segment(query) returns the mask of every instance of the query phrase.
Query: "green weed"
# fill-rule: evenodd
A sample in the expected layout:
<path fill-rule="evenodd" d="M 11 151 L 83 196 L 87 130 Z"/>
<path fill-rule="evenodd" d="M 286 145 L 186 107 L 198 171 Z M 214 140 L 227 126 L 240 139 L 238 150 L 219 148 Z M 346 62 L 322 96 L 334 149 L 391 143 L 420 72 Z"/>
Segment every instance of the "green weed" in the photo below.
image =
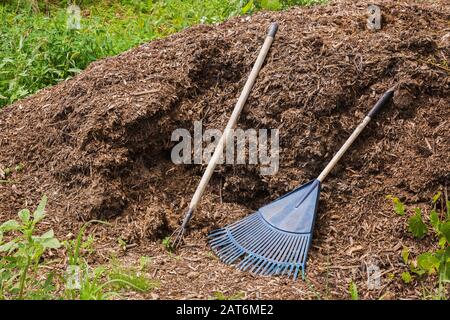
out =
<path fill-rule="evenodd" d="M 48 250 L 60 248 L 61 244 L 54 236 L 53 230 L 49 230 L 41 235 L 35 235 L 36 228 L 39 223 L 45 216 L 45 207 L 48 199 L 44 196 L 40 202 L 36 210 L 32 213 L 27 209 L 21 210 L 18 214 L 19 220 L 12 219 L 5 222 L 0 226 L 0 299 L 38 299 L 49 298 L 49 292 L 53 289 L 52 282 L 55 273 L 49 273 L 45 279 L 39 278 L 39 270 L 42 265 L 41 258 Z M 8 242 L 4 240 L 5 235 L 11 238 Z"/>
<path fill-rule="evenodd" d="M 44 196 L 36 209 L 32 214 L 28 209 L 21 210 L 18 214 L 19 219 L 8 220 L 0 225 L 0 299 L 60 299 L 101 300 L 120 296 L 121 291 L 129 291 L 146 292 L 158 286 L 158 282 L 150 279 L 141 271 L 148 259 L 140 260 L 140 268 L 129 267 L 125 268 L 118 264 L 92 267 L 88 263 L 88 257 L 94 250 L 94 238 L 91 234 L 85 238 L 85 232 L 88 226 L 93 223 L 106 223 L 101 221 L 93 220 L 83 225 L 75 239 L 65 241 L 61 244 L 54 235 L 53 230 L 49 230 L 40 235 L 36 235 L 36 231 L 39 224 L 45 217 L 45 208 L 48 199 Z M 49 250 L 63 248 L 67 259 L 67 268 L 49 267 L 50 262 L 43 258 Z"/>
<path fill-rule="evenodd" d="M 437 275 L 437 289 L 436 294 L 424 294 L 424 296 L 431 297 L 438 299 L 446 299 L 446 288 L 450 282 L 450 201 L 447 199 L 443 199 L 442 193 L 438 192 L 432 199 L 431 206 L 428 217 L 428 221 L 423 221 L 423 214 L 421 208 L 414 208 L 414 214 L 409 217 L 408 222 L 408 229 L 416 238 L 421 239 L 427 234 L 429 230 L 433 231 L 437 249 L 432 250 L 420 254 L 414 259 L 410 259 L 410 252 L 409 248 L 403 248 L 401 255 L 404 263 L 408 266 L 409 270 L 404 271 L 401 275 L 403 282 L 407 284 L 412 282 L 416 278 L 419 280 L 426 275 Z M 441 200 L 441 209 L 437 210 L 437 203 Z"/>

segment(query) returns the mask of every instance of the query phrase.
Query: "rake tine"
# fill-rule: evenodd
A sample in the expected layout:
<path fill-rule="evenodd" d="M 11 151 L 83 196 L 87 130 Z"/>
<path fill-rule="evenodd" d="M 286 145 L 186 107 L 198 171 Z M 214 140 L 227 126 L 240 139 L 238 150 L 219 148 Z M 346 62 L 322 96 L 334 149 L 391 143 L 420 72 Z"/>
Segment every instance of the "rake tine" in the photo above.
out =
<path fill-rule="evenodd" d="M 271 258 L 272 254 L 277 252 L 276 251 L 276 249 L 289 237 L 286 235 L 281 233 L 277 233 L 279 234 L 273 240 L 273 242 L 270 242 L 268 247 L 266 248 L 262 248 L 261 253 L 262 255 L 267 249 L 268 253 L 266 256 L 267 258 Z"/>
<path fill-rule="evenodd" d="M 298 273 L 301 266 L 299 265 L 297 265 L 295 269 L 294 275 L 293 277 L 295 281 L 298 277 Z"/>
<path fill-rule="evenodd" d="M 267 237 L 263 244 L 260 245 L 258 249 L 253 252 L 259 256 L 261 256 L 261 251 L 264 252 L 264 250 L 268 247 L 269 247 L 274 243 L 271 241 L 272 235 L 271 233 L 270 236 L 271 237 Z M 276 237 L 275 241 L 279 241 L 277 240 L 284 235 L 281 234 L 276 234 L 275 237 Z M 260 261 L 256 262 L 250 270 L 251 273 L 254 269 L 259 263 L 259 262 Z"/>
<path fill-rule="evenodd" d="M 259 246 L 262 246 L 269 242 L 271 238 L 274 234 L 271 229 L 270 231 L 265 233 L 262 237 L 259 237 L 257 241 L 256 241 L 248 247 L 246 248 L 246 252 L 253 252 L 253 249 Z"/>
<path fill-rule="evenodd" d="M 305 239 L 304 244 L 303 243 L 301 254 L 302 252 L 301 259 L 301 264 L 303 265 L 305 263 L 307 255 L 307 251 L 309 247 L 310 243 L 309 239 L 307 239 L 309 238 Z"/>
<path fill-rule="evenodd" d="M 231 255 L 230 255 L 228 259 L 224 260 L 224 263 L 229 264 L 231 264 L 237 259 L 244 254 L 244 253 L 242 249 L 238 249 Z"/>
<path fill-rule="evenodd" d="M 301 257 L 302 259 L 300 262 L 297 262 L 299 266 L 297 268 L 295 272 L 294 277 L 296 279 L 298 278 L 298 274 L 300 267 L 302 270 L 302 277 L 304 274 L 304 270 L 303 257 L 304 253 L 303 251 L 304 249 L 307 245 L 308 241 L 308 237 L 304 237 L 300 247 L 299 246 L 299 251 L 296 258 L 296 261 L 300 261 L 299 260 Z"/>
<path fill-rule="evenodd" d="M 304 237 L 302 240 L 301 244 L 299 248 L 299 250 L 296 256 L 296 262 L 301 263 L 302 261 L 303 251 L 308 241 L 308 237 Z"/>
<path fill-rule="evenodd" d="M 245 271 L 250 267 L 251 267 L 253 262 L 258 260 L 258 257 L 252 254 L 248 256 L 249 258 L 245 264 L 241 266 L 240 270 Z"/>
<path fill-rule="evenodd" d="M 268 233 L 267 231 L 266 234 L 261 237 L 260 237 L 258 241 L 256 241 L 247 248 L 246 247 L 247 251 L 253 252 L 258 255 L 260 254 L 261 248 L 265 248 L 268 245 L 270 245 L 271 239 L 273 236 L 277 236 L 276 235 L 271 229 Z"/>
<path fill-rule="evenodd" d="M 284 235 L 283 234 L 279 234 L 277 240 L 273 242 L 269 241 L 263 246 L 258 250 L 257 249 L 256 253 L 261 255 L 262 257 L 266 250 L 268 250 L 275 246 L 274 244 L 280 243 L 283 241 L 284 237 Z M 259 261 L 258 262 L 257 264 L 256 262 L 250 270 L 250 272 L 253 272 L 254 269 L 258 267 L 259 264 L 263 262 Z M 259 271 L 259 268 L 258 269 Z"/>
<path fill-rule="evenodd" d="M 295 257 L 296 253 L 298 250 L 299 246 L 303 239 L 303 237 L 298 237 L 296 240 L 293 249 L 295 249 L 291 251 L 291 256 L 290 254 L 289 260 L 291 264 L 290 271 L 289 269 L 288 277 L 290 277 L 294 268 L 295 264 Z"/>
<path fill-rule="evenodd" d="M 268 271 L 268 275 L 270 276 L 274 274 L 276 269 L 277 269 L 277 264 L 275 263 Z"/>
<path fill-rule="evenodd" d="M 267 275 L 267 270 L 269 270 L 274 263 L 274 261 L 269 261 L 268 265 L 267 263 L 266 266 L 261 270 L 260 274 L 263 275 Z"/>
<path fill-rule="evenodd" d="M 171 245 L 174 249 L 178 248 L 178 247 L 182 242 L 185 231 L 185 228 L 181 227 L 179 227 L 173 232 L 170 238 L 173 239 L 174 239 L 171 244 Z"/>
<path fill-rule="evenodd" d="M 241 234 L 246 233 L 247 233 L 250 229 L 252 234 L 258 234 L 258 231 L 262 229 L 264 226 L 261 224 L 256 225 L 256 226 L 249 223 L 247 223 L 241 228 L 233 230 L 229 230 L 229 233 L 233 235 L 234 238 L 238 238 Z"/>
<path fill-rule="evenodd" d="M 213 247 L 218 247 L 222 246 L 222 245 L 227 243 L 231 243 L 231 239 L 225 234 L 226 235 L 222 235 L 214 239 L 209 241 L 209 244 Z"/>
<path fill-rule="evenodd" d="M 239 227 L 234 230 L 236 233 L 237 234 L 245 233 L 246 232 L 252 228 L 252 225 L 250 224 L 241 224 Z M 231 230 L 227 228 L 224 230 L 223 236 L 225 236 L 228 238 L 229 238 L 229 234 L 232 234 L 232 230 Z M 214 242 L 215 238 L 213 237 L 212 236 L 210 241 L 209 239 L 210 242 Z M 216 236 L 219 237 L 221 236 Z"/>
<path fill-rule="evenodd" d="M 237 226 L 243 224 L 250 224 L 258 220 L 257 213 L 254 213 L 241 220 L 233 223 L 227 226 L 226 229 L 230 229 L 229 230 L 233 229 Z"/>
<path fill-rule="evenodd" d="M 217 240 L 215 239 L 210 241 L 210 244 L 213 246 L 217 247 L 221 245 L 222 243 L 227 242 L 231 243 L 232 242 L 230 238 L 227 233 L 225 240 Z M 245 228 L 239 230 L 237 237 L 238 236 L 244 233 L 245 237 L 249 237 L 252 235 L 249 235 L 247 231 L 250 229 L 251 229 L 251 225 L 246 225 Z M 233 238 L 236 238 L 236 235 L 234 235 L 230 232 L 229 232 Z"/>
<path fill-rule="evenodd" d="M 269 245 L 273 243 L 279 239 L 282 235 L 281 233 L 278 233 L 272 229 L 270 229 L 261 237 L 261 241 L 257 241 L 248 247 L 247 250 L 255 253 L 258 254 L 262 251 Z"/>
<path fill-rule="evenodd" d="M 225 235 L 223 235 L 215 239 L 213 240 L 215 241 L 209 241 L 210 246 L 213 248 L 220 247 L 228 244 L 232 242 L 231 241 L 230 238 Z"/>
<path fill-rule="evenodd" d="M 218 236 L 219 234 L 223 234 L 226 233 L 226 229 L 224 228 L 219 228 L 221 229 L 217 229 L 209 233 L 207 237 L 210 238 L 212 238 Z"/>
<path fill-rule="evenodd" d="M 237 246 L 235 244 L 235 247 L 238 247 L 240 250 L 245 251 L 244 246 L 246 243 L 248 241 L 253 238 L 253 236 L 252 234 L 249 234 L 245 235 L 241 238 L 240 239 L 234 238 L 235 242 L 236 241 L 238 240 L 240 242 L 241 246 Z"/>
<path fill-rule="evenodd" d="M 279 259 L 284 262 L 284 265 L 282 269 L 282 274 L 284 274 L 289 266 L 289 260 L 288 258 L 291 253 L 292 255 L 292 251 L 294 244 L 295 246 L 296 238 L 295 236 L 292 236 L 290 240 L 286 245 L 286 249 L 283 254 L 283 256 Z"/>
<path fill-rule="evenodd" d="M 242 250 L 238 248 L 234 247 L 234 250 L 230 252 L 227 256 L 223 258 L 223 262 L 226 264 L 230 264 L 241 255 L 242 255 Z"/>
<path fill-rule="evenodd" d="M 266 258 L 264 258 L 264 260 L 258 267 L 255 271 L 254 273 L 257 274 L 261 274 L 261 275 L 263 274 L 263 270 L 265 270 L 272 262 Z"/>
<path fill-rule="evenodd" d="M 219 257 L 224 263 L 228 263 L 226 262 L 230 256 L 235 255 L 233 254 L 242 250 L 238 247 L 233 245 L 231 245 L 226 248 L 227 249 L 221 250 Z"/>

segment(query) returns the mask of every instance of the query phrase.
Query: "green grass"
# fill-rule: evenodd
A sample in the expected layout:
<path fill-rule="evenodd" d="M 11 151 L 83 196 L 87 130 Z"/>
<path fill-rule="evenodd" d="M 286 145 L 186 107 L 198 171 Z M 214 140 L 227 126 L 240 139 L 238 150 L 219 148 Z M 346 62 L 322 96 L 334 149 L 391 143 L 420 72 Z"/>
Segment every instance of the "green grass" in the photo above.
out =
<path fill-rule="evenodd" d="M 261 9 L 278 10 L 297 4 L 306 5 L 322 2 L 324 0 L 160 0 L 74 1 L 80 6 L 82 13 L 80 30 L 71 30 L 67 29 L 67 1 L 52 1 L 46 6 L 43 1 L 33 0 L 10 0 L 0 2 L 0 39 L 0 108 L 37 91 L 42 88 L 53 85 L 77 74 L 95 60 L 120 53 L 147 41 L 163 37 L 198 23 L 216 23 L 241 14 L 250 14 Z"/>
<path fill-rule="evenodd" d="M 86 228 L 93 223 L 108 224 L 104 222 L 93 220 L 83 225 L 75 239 L 60 242 L 55 236 L 52 229 L 37 236 L 39 227 L 46 216 L 45 210 L 47 199 L 44 195 L 34 213 L 25 208 L 18 213 L 18 219 L 12 219 L 0 223 L 0 300 L 14 300 L 18 299 L 35 300 L 51 299 L 80 300 L 101 300 L 121 297 L 121 293 L 129 293 L 133 292 L 144 293 L 148 292 L 159 286 L 159 282 L 149 278 L 145 271 L 150 258 L 142 257 L 139 262 L 139 267 L 129 265 L 125 267 L 114 261 L 106 265 L 98 265 L 93 267 L 88 264 L 88 256 L 94 252 L 94 239 L 92 235 L 84 241 Z M 58 258 L 52 259 L 47 253 L 62 249 L 64 263 Z"/>

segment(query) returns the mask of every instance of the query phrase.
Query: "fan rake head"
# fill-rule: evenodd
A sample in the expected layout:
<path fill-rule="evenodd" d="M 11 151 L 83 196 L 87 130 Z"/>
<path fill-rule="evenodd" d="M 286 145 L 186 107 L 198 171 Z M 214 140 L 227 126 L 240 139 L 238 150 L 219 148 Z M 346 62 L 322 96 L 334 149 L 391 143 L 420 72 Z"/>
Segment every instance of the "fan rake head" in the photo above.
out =
<path fill-rule="evenodd" d="M 209 243 L 212 249 L 223 262 L 229 264 L 236 264 L 237 268 L 243 271 L 249 271 L 255 274 L 271 276 L 272 275 L 286 275 L 296 280 L 300 272 L 304 278 L 308 247 L 311 239 L 310 234 L 299 234 L 285 231 L 278 229 L 271 225 L 262 217 L 261 213 L 257 212 L 235 223 L 223 228 L 216 230 L 209 234 Z"/>
<path fill-rule="evenodd" d="M 317 180 L 313 180 L 263 207 L 256 212 L 243 219 L 223 228 L 214 231 L 209 234 L 209 243 L 213 250 L 224 263 L 231 264 L 236 264 L 239 269 L 262 275 L 286 275 L 296 280 L 300 272 L 304 279 L 308 251 L 311 243 L 321 183 Z"/>

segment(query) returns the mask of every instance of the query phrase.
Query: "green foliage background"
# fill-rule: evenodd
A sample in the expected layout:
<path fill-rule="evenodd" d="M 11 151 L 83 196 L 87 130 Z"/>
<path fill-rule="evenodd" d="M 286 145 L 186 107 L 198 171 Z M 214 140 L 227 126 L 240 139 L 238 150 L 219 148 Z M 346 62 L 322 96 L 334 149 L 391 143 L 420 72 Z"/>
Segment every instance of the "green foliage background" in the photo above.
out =
<path fill-rule="evenodd" d="M 9 0 L 0 2 L 0 108 L 41 89 L 73 76 L 85 68 L 92 61 L 119 53 L 145 42 L 171 34 L 198 23 L 216 23 L 241 14 L 251 14 L 261 9 L 272 10 L 281 10 L 293 5 L 306 5 L 321 2 L 317 0 L 114 0 L 101 0 L 97 1 L 85 0 L 74 1 L 30 0 Z M 78 5 L 81 9 L 81 30 L 71 30 L 67 28 L 67 6 L 71 3 Z"/>

